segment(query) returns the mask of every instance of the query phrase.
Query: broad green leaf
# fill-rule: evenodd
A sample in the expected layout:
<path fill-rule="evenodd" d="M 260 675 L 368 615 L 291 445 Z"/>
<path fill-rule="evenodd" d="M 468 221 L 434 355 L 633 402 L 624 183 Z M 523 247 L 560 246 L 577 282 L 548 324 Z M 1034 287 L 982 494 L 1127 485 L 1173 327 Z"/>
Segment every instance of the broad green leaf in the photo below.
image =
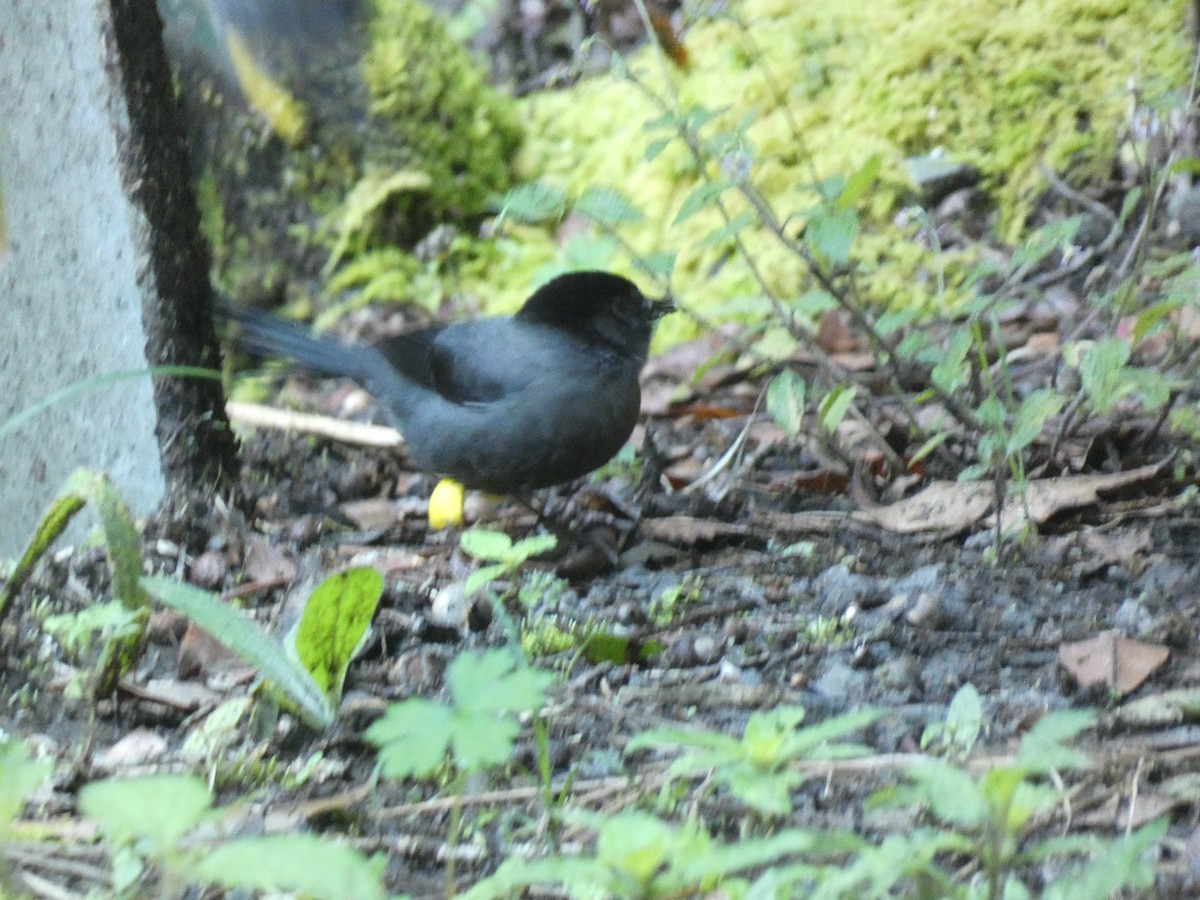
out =
<path fill-rule="evenodd" d="M 545 181 L 538 180 L 515 188 L 507 192 L 500 201 L 500 217 L 508 216 L 520 222 L 534 224 L 549 220 L 559 220 L 566 211 L 566 195 L 562 189 Z"/>
<path fill-rule="evenodd" d="M 686 221 L 700 211 L 712 206 L 728 185 L 728 182 L 723 179 L 718 179 L 713 181 L 703 182 L 695 187 L 684 200 L 672 223 L 672 228 Z"/>
<path fill-rule="evenodd" d="M 367 729 L 364 736 L 368 742 L 379 748 L 379 762 L 381 773 L 386 777 L 397 780 L 411 776 L 424 777 L 430 774 L 442 763 L 450 746 L 455 727 L 454 714 L 446 705 L 419 698 L 415 698 L 390 706 L 383 716 Z"/>
<path fill-rule="evenodd" d="M 387 858 L 381 854 L 370 860 L 347 843 L 324 840 L 310 834 L 279 834 L 239 839 L 224 843 L 206 852 L 196 865 L 195 874 L 205 882 L 243 891 L 262 891 L 277 895 L 283 893 L 332 900 L 383 900 L 387 895 L 382 883 Z"/>
<path fill-rule="evenodd" d="M 908 773 L 933 813 L 941 822 L 961 827 L 977 827 L 987 820 L 988 807 L 980 788 L 967 771 L 941 760 L 927 759 L 913 766 Z"/>
<path fill-rule="evenodd" d="M 291 659 L 280 644 L 252 621 L 223 602 L 216 595 L 167 578 L 155 576 L 143 578 L 141 583 L 145 590 L 158 601 L 182 613 L 220 643 L 257 668 L 266 683 L 291 705 L 305 722 L 315 728 L 325 728 L 336 719 L 336 710 L 310 674 L 299 662 Z"/>
<path fill-rule="evenodd" d="M 953 331 L 940 353 L 940 360 L 930 373 L 930 380 L 943 393 L 953 395 L 969 382 L 970 368 L 967 362 L 967 355 L 972 345 L 972 336 L 969 328 L 961 327 Z"/>
<path fill-rule="evenodd" d="M 1132 385 L 1126 377 L 1125 368 L 1131 356 L 1131 347 L 1126 341 L 1116 338 L 1106 338 L 1090 345 L 1082 355 L 1079 364 L 1082 388 L 1096 412 L 1101 415 L 1107 415 L 1120 400 L 1132 390 Z"/>
<path fill-rule="evenodd" d="M 820 207 L 812 214 L 805 232 L 805 239 L 818 254 L 833 265 L 842 265 L 848 262 L 851 248 L 859 230 L 859 215 L 854 208 Z"/>
<path fill-rule="evenodd" d="M 575 202 L 573 207 L 575 212 L 599 224 L 609 226 L 637 223 L 645 218 L 644 214 L 628 197 L 615 187 L 594 185 L 588 187 Z"/>
<path fill-rule="evenodd" d="M 797 437 L 801 432 L 805 408 L 806 385 L 802 378 L 789 368 L 782 371 L 773 378 L 768 388 L 766 401 L 768 412 L 772 418 L 789 437 Z"/>
<path fill-rule="evenodd" d="M 15 820 L 26 800 L 51 773 L 51 763 L 47 760 L 31 760 L 27 746 L 23 742 L 15 739 L 0 740 L 0 843 L 11 823 Z"/>
<path fill-rule="evenodd" d="M 81 811 L 100 825 L 101 829 L 112 842 L 119 844 L 135 840 L 148 841 L 159 851 L 174 850 L 185 835 L 200 823 L 211 808 L 212 798 L 209 790 L 200 778 L 190 775 L 159 774 L 93 782 L 80 790 L 79 803 Z"/>
<path fill-rule="evenodd" d="M 815 289 L 807 292 L 791 303 L 792 310 L 798 314 L 810 319 L 815 320 L 823 314 L 837 307 L 837 303 L 831 294 L 822 289 Z"/>
<path fill-rule="evenodd" d="M 479 714 L 534 712 L 543 703 L 546 690 L 553 681 L 553 675 L 528 666 L 507 648 L 480 653 L 471 651 L 459 654 L 447 669 L 446 680 L 457 708 Z"/>
<path fill-rule="evenodd" d="M 673 142 L 674 138 L 660 138 L 648 142 L 644 151 L 644 158 L 646 162 L 652 162 Z"/>
<path fill-rule="evenodd" d="M 834 388 L 821 400 L 818 410 L 820 423 L 827 431 L 832 432 L 840 425 L 849 409 L 857 393 L 857 386 L 838 385 Z"/>
<path fill-rule="evenodd" d="M 723 245 L 730 241 L 744 229 L 755 222 L 755 215 L 748 211 L 743 211 L 723 225 L 704 236 L 698 243 L 697 249 L 704 249 L 715 246 Z"/>
<path fill-rule="evenodd" d="M 297 653 L 301 662 L 334 707 L 339 705 L 345 676 L 353 655 L 361 643 L 374 616 L 383 588 L 383 576 L 373 569 L 360 566 L 329 576 L 315 589 L 305 605 L 295 636 Z"/>
<path fill-rule="evenodd" d="M 1048 387 L 1033 392 L 1023 400 L 1014 417 L 1011 430 L 1005 448 L 1006 455 L 1015 455 L 1023 451 L 1040 435 L 1047 420 L 1058 413 L 1066 402 L 1064 396 Z"/>
<path fill-rule="evenodd" d="M 649 274 L 660 279 L 668 280 L 674 270 L 677 254 L 673 252 L 654 252 L 641 257 L 639 261 L 643 269 Z"/>
<path fill-rule="evenodd" d="M 487 561 L 506 561 L 511 553 L 513 544 L 511 538 L 505 533 L 486 529 L 476 528 L 464 532 L 460 537 L 460 547 L 468 555 L 476 559 Z"/>
<path fill-rule="evenodd" d="M 882 166 L 882 159 L 880 155 L 872 154 L 861 167 L 850 175 L 837 200 L 837 207 L 844 209 L 853 207 L 876 185 Z"/>

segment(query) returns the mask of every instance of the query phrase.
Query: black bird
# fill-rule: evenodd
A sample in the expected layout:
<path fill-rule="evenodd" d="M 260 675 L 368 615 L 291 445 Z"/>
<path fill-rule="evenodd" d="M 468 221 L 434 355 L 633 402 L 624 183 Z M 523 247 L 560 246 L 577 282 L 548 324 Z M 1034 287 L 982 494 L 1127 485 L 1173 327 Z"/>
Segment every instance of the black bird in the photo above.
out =
<path fill-rule="evenodd" d="M 669 300 L 648 300 L 631 281 L 610 273 L 594 271 L 561 275 L 535 291 L 516 314 L 419 329 L 369 345 L 313 334 L 304 327 L 256 309 L 219 305 L 218 314 L 239 324 L 235 345 L 251 355 L 288 357 L 315 373 L 352 377 L 379 401 L 403 435 L 414 460 L 424 469 L 453 478 L 468 487 L 495 493 L 517 494 L 579 478 L 606 463 L 626 441 L 636 422 L 640 406 L 639 372 L 646 361 L 655 321 L 675 308 Z"/>

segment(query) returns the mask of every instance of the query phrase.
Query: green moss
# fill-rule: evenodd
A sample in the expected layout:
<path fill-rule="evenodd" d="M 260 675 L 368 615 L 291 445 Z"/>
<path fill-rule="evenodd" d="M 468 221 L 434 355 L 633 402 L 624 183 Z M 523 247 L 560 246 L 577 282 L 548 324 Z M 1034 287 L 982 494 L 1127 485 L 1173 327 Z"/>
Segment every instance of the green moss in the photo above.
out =
<path fill-rule="evenodd" d="M 458 221 L 473 229 L 488 200 L 510 187 L 513 160 L 523 135 L 513 99 L 489 87 L 483 70 L 448 34 L 443 24 L 418 0 L 362 0 L 362 20 L 335 39 L 320 29 L 245 34 L 243 51 L 264 56 L 253 60 L 275 91 L 286 91 L 305 111 L 306 123 L 286 140 L 267 129 L 279 124 L 195 84 L 192 108 L 212 119 L 196 129 L 206 150 L 202 186 L 206 232 L 216 248 L 218 279 L 235 296 L 279 289 L 279 264 L 287 271 L 283 285 L 298 284 L 299 293 L 310 293 L 313 281 L 330 273 L 330 254 L 354 256 L 389 246 L 409 246 L 439 224 Z M 326 59 L 328 66 L 286 66 L 274 60 Z M 262 28 L 281 27 L 268 15 Z"/>
<path fill-rule="evenodd" d="M 831 175 L 851 173 L 876 153 L 885 162 L 881 181 L 865 202 L 866 232 L 856 248 L 873 301 L 903 305 L 953 302 L 963 269 L 956 258 L 945 258 L 947 295 L 938 297 L 935 262 L 889 224 L 901 206 L 913 200 L 903 160 L 939 147 L 978 168 L 998 209 L 1001 233 L 1015 240 L 1045 184 L 1037 168 L 1043 162 L 1077 184 L 1104 181 L 1111 170 L 1128 105 L 1127 82 L 1154 78 L 1179 86 L 1187 81 L 1189 49 L 1183 35 L 1184 0 L 948 0 L 935 4 L 912 0 L 833 5 L 777 0 L 746 0 L 732 5 L 748 28 L 720 19 L 698 22 L 684 38 L 694 64 L 689 71 L 668 70 L 648 51 L 627 61 L 631 71 L 665 97 L 674 90 L 682 107 L 728 108 L 704 129 L 710 138 L 750 115 L 743 146 L 753 154 L 753 179 L 782 220 L 802 221 L 813 200 L 803 187 Z M 760 292 L 747 266 L 724 245 L 704 247 L 701 240 L 722 222 L 712 210 L 672 226 L 682 202 L 700 180 L 688 156 L 675 146 L 648 162 L 646 123 L 661 113 L 619 73 L 591 79 L 561 92 L 533 95 L 520 102 L 530 135 L 519 161 L 525 178 L 551 178 L 576 197 L 589 185 L 616 185 L 635 199 L 648 218 L 620 232 L 636 252 L 678 251 L 673 288 L 685 303 L 701 309 Z M 496 305 L 510 308 L 538 271 L 563 257 L 551 232 L 529 230 L 519 253 L 501 253 L 502 263 L 486 272 L 487 283 L 511 286 Z M 786 299 L 806 290 L 804 266 L 771 235 L 750 229 L 742 237 L 773 290 Z M 687 321 L 676 315 L 662 324 L 668 338 L 686 335 Z M 734 215 L 746 208 L 731 190 L 726 195 Z"/>
<path fill-rule="evenodd" d="M 488 201 L 509 187 L 512 160 L 521 142 L 522 131 L 513 99 L 489 88 L 484 70 L 449 35 L 442 21 L 421 3 L 410 0 L 373 0 L 366 52 L 362 64 L 372 119 L 383 127 L 368 134 L 363 177 L 377 179 L 403 169 L 423 173 L 430 180 L 427 194 L 407 193 L 391 212 L 398 218 L 418 219 L 417 234 L 446 219 L 467 220 L 482 213 Z"/>

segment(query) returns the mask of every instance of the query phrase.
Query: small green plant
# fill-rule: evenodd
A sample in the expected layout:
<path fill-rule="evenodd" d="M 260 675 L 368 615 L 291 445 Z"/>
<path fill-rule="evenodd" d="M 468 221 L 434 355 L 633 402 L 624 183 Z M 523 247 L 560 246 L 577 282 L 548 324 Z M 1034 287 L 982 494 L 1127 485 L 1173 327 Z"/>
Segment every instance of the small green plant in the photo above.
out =
<path fill-rule="evenodd" d="M 1025 873 L 1051 857 L 1080 860 L 1064 868 L 1040 896 L 1080 898 L 1110 896 L 1123 887 L 1145 887 L 1153 882 L 1153 866 L 1144 853 L 1165 835 L 1166 821 L 1160 820 L 1114 842 L 1086 836 L 1041 837 L 1035 830 L 1065 799 L 1059 774 L 1086 763 L 1087 756 L 1067 744 L 1095 723 L 1095 715 L 1084 710 L 1048 713 L 1024 737 L 1013 761 L 994 765 L 977 775 L 949 760 L 929 757 L 911 766 L 905 774 L 907 784 L 883 789 L 872 798 L 871 805 L 892 808 L 923 808 L 940 827 L 917 832 L 898 840 L 921 865 L 909 873 L 932 885 L 938 885 L 939 896 L 986 897 L 990 900 L 1032 895 Z M 943 851 L 953 851 L 953 859 L 969 858 L 979 866 L 978 880 L 967 892 L 950 887 L 955 881 L 934 857 Z M 960 726 L 948 740 L 963 743 L 978 729 L 968 692 L 955 712 Z M 859 877 L 875 863 L 866 856 L 857 862 Z"/>
<path fill-rule="evenodd" d="M 450 696 L 448 704 L 416 697 L 390 706 L 385 715 L 366 730 L 365 738 L 379 749 L 379 771 L 389 779 L 430 777 L 448 761 L 453 775 L 452 795 L 459 797 L 467 776 L 506 763 L 511 756 L 520 727 L 519 717 L 539 710 L 554 676 L 532 668 L 512 650 L 504 649 L 462 653 L 449 665 L 445 677 Z M 453 805 L 449 829 L 451 842 L 456 842 L 461 832 L 461 804 Z M 455 882 L 453 854 L 447 868 L 448 892 Z"/>
<path fill-rule="evenodd" d="M 710 773 L 714 781 L 727 787 L 733 795 L 759 814 L 766 816 L 784 816 L 792 811 L 791 793 L 808 778 L 807 774 L 789 766 L 800 760 L 831 760 L 863 755 L 869 752 L 868 747 L 840 742 L 841 738 L 876 721 L 882 713 L 875 710 L 862 710 L 831 718 L 814 725 L 799 727 L 806 714 L 801 707 L 780 707 L 770 711 L 751 713 L 740 739 L 708 731 L 690 731 L 679 729 L 658 729 L 645 732 L 632 739 L 627 746 L 627 752 L 653 748 L 681 749 L 685 752 L 671 764 L 669 771 L 671 778 L 692 777 Z"/>
<path fill-rule="evenodd" d="M 854 629 L 851 623 L 840 617 L 827 617 L 819 615 L 806 621 L 803 626 L 802 633 L 805 640 L 819 646 L 833 646 L 847 642 L 854 638 Z"/>
<path fill-rule="evenodd" d="M 382 855 L 368 859 L 348 845 L 301 834 L 224 839 L 218 826 L 231 810 L 213 809 L 211 793 L 201 780 L 193 776 L 156 775 L 91 783 L 80 792 L 79 804 L 83 813 L 97 822 L 113 857 L 113 888 L 116 897 L 181 896 L 185 886 L 221 885 L 224 889 L 295 893 L 324 900 L 371 900 L 386 897 L 381 881 L 386 861 Z"/>
<path fill-rule="evenodd" d="M 150 613 L 149 598 L 140 582 L 142 567 L 139 535 L 128 508 L 119 493 L 105 475 L 80 468 L 69 477 L 58 498 L 46 513 L 0 594 L 0 621 L 6 612 L 9 601 L 32 571 L 33 567 L 81 510 L 89 504 L 95 511 L 111 574 L 113 598 L 123 611 L 105 608 L 70 619 L 58 619 L 53 624 L 77 651 L 90 648 L 93 633 L 100 633 L 100 644 L 96 658 L 89 663 L 88 687 L 98 696 L 107 696 L 115 687 L 117 680 L 131 668 L 136 658 Z"/>
<path fill-rule="evenodd" d="M 929 724 L 923 732 L 920 741 L 920 748 L 944 757 L 964 760 L 974 747 L 984 729 L 983 704 L 977 689 L 969 682 L 958 689 L 953 697 L 943 720 Z"/>
<path fill-rule="evenodd" d="M 701 597 L 703 585 L 702 578 L 697 575 L 687 575 L 677 584 L 663 589 L 651 603 L 649 614 L 651 621 L 660 627 L 671 624 L 681 614 L 685 605 L 698 603 Z"/>
<path fill-rule="evenodd" d="M 287 648 L 253 622 L 209 592 L 162 577 L 147 577 L 141 582 L 152 597 L 187 616 L 225 646 L 256 667 L 270 689 L 312 727 L 325 728 L 336 719 L 345 675 L 352 657 L 364 639 L 382 593 L 383 577 L 371 568 L 355 568 L 331 575 L 311 594 Z"/>
<path fill-rule="evenodd" d="M 110 648 L 139 640 L 144 626 L 144 619 L 140 614 L 115 601 L 93 603 L 75 612 L 47 616 L 42 623 L 44 630 L 57 640 L 67 655 L 78 665 L 64 689 L 64 695 L 75 700 L 94 694 L 96 685 L 105 677 L 105 662 L 109 657 Z"/>
<path fill-rule="evenodd" d="M 0 896 L 23 897 L 24 891 L 18 889 L 9 870 L 9 864 L 3 849 L 14 836 L 16 822 L 26 801 L 49 776 L 51 767 L 47 760 L 31 760 L 27 746 L 21 741 L 0 732 Z"/>
<path fill-rule="evenodd" d="M 466 554 L 476 559 L 489 563 L 476 571 L 469 577 L 464 589 L 468 596 L 485 589 L 490 589 L 494 583 L 513 576 L 531 558 L 550 551 L 557 546 L 557 540 L 553 535 L 545 534 L 532 536 L 515 542 L 505 533 L 483 529 L 470 529 L 460 536 L 460 546 Z"/>
<path fill-rule="evenodd" d="M 380 771 L 387 778 L 426 777 L 434 773 L 448 756 L 456 772 L 467 774 L 505 763 L 513 751 L 521 715 L 536 711 L 542 704 L 553 676 L 529 667 L 509 648 L 461 654 L 450 664 L 445 677 L 451 700 L 445 703 L 416 698 L 392 705 L 365 733 L 368 741 L 379 748 Z"/>
<path fill-rule="evenodd" d="M 606 817 L 569 811 L 563 816 L 568 822 L 587 825 L 597 833 L 594 855 L 554 856 L 532 861 L 511 857 L 492 875 L 464 894 L 465 900 L 485 900 L 518 895 L 522 889 L 539 884 L 556 886 L 573 898 L 607 897 L 622 900 L 660 900 L 688 896 L 748 896 L 748 883 L 733 876 L 742 871 L 763 866 L 800 853 L 833 853 L 858 845 L 858 839 L 845 835 L 816 835 L 792 829 L 767 838 L 747 838 L 731 844 L 722 844 L 695 822 L 674 825 L 643 812 L 626 812 Z"/>

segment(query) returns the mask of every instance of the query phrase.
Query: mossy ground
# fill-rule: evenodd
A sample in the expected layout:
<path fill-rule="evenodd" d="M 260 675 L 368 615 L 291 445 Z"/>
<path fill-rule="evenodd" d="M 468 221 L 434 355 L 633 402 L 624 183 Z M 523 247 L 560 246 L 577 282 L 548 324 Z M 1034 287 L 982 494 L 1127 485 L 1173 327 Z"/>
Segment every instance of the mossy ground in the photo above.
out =
<path fill-rule="evenodd" d="M 807 187 L 820 180 L 852 173 L 874 154 L 883 160 L 881 180 L 865 202 L 866 230 L 855 253 L 865 267 L 872 301 L 892 305 L 936 305 L 954 298 L 937 296 L 931 254 L 890 222 L 914 196 L 905 173 L 905 158 L 939 149 L 978 168 L 998 214 L 997 238 L 1015 241 L 1046 185 L 1038 166 L 1043 163 L 1077 186 L 1106 180 L 1128 121 L 1131 83 L 1150 96 L 1187 84 L 1189 49 L 1184 33 L 1184 3 L 1153 0 L 1055 0 L 1032 2 L 955 0 L 934 4 L 903 0 L 834 6 L 785 0 L 745 0 L 691 26 L 684 36 L 693 64 L 682 72 L 645 50 L 625 61 L 629 71 L 663 97 L 676 96 L 679 109 L 725 110 L 704 129 L 711 136 L 749 119 L 741 149 L 752 160 L 751 178 L 782 220 L 800 223 L 815 199 Z M 520 101 L 529 136 L 519 163 L 524 177 L 550 179 L 575 196 L 591 185 L 612 185 L 624 191 L 647 215 L 642 223 L 621 229 L 621 237 L 640 255 L 664 250 L 679 253 L 672 287 L 685 304 L 714 314 L 761 293 L 748 267 L 723 243 L 704 247 L 703 238 L 721 224 L 715 211 L 705 211 L 676 226 L 671 223 L 701 174 L 677 145 L 648 162 L 645 153 L 655 137 L 645 126 L 661 113 L 620 70 L 561 91 L 536 94 Z M 519 229 L 486 256 L 487 266 L 473 282 L 479 294 L 511 309 L 543 268 L 571 262 L 550 229 Z M 805 265 L 772 236 L 751 228 L 742 237 L 770 286 L 786 299 L 804 290 Z M 745 208 L 729 191 L 733 215 Z M 629 261 L 616 256 L 613 266 L 629 269 Z"/>

